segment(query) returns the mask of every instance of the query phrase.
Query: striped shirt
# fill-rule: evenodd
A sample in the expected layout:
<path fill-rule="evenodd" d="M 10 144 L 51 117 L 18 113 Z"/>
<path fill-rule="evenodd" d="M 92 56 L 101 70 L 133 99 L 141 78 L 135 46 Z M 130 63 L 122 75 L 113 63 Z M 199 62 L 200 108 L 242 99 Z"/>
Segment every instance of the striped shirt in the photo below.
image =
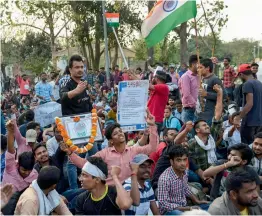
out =
<path fill-rule="evenodd" d="M 155 201 L 154 191 L 153 190 L 149 180 L 144 182 L 144 188 L 143 188 L 139 185 L 138 185 L 140 193 L 140 204 L 141 205 L 137 206 L 132 205 L 129 209 L 124 211 L 124 215 L 147 215 L 150 208 L 150 203 L 151 201 Z M 131 178 L 129 178 L 123 183 L 123 186 L 127 192 L 131 190 Z"/>

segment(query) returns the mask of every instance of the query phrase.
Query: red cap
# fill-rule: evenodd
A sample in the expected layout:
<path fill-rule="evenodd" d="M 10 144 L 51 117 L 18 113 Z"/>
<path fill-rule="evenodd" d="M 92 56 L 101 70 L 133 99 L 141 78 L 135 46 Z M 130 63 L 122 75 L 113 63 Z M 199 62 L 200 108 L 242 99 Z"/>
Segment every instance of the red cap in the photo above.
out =
<path fill-rule="evenodd" d="M 239 67 L 238 72 L 241 73 L 242 73 L 251 69 L 251 66 L 248 64 L 241 64 Z"/>

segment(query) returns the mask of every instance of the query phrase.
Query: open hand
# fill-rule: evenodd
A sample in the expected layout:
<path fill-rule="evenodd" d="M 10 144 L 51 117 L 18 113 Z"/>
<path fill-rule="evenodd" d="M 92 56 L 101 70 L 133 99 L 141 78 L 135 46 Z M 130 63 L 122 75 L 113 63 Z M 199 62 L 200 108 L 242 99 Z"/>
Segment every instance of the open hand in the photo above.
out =
<path fill-rule="evenodd" d="M 1 190 L 1 209 L 8 203 L 14 192 L 13 189 L 13 185 L 11 184 L 4 184 L 6 185 L 2 186 L 0 190 Z"/>
<path fill-rule="evenodd" d="M 9 120 L 6 124 L 6 128 L 9 133 L 14 133 L 14 126 L 15 128 L 14 123 L 12 120 Z"/>

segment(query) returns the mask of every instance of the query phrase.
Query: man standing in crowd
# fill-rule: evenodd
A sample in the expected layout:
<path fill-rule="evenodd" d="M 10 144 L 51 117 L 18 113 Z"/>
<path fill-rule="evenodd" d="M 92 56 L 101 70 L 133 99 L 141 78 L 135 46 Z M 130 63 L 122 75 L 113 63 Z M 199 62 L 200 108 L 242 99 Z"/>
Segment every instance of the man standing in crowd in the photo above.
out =
<path fill-rule="evenodd" d="M 202 76 L 203 77 L 202 84 L 202 88 L 199 89 L 199 96 L 203 98 L 204 100 L 204 111 L 199 114 L 199 119 L 203 119 L 203 120 L 207 121 L 208 124 L 211 125 L 213 116 L 214 116 L 214 111 L 216 102 L 217 94 L 213 87 L 217 84 L 222 87 L 222 82 L 213 72 L 213 63 L 211 59 L 203 59 L 202 61 L 201 59 L 199 66 L 198 65 L 198 70 Z"/>
<path fill-rule="evenodd" d="M 172 83 L 178 85 L 178 80 L 179 76 L 178 73 L 175 72 L 175 66 L 173 65 L 172 64 L 169 68 L 169 73 L 168 73 L 170 76 L 172 80 Z"/>
<path fill-rule="evenodd" d="M 197 74 L 197 64 L 198 60 L 197 55 L 191 55 L 189 59 L 189 69 L 179 80 L 179 87 L 182 99 L 183 108 L 182 115 L 182 121 L 184 122 L 191 121 L 195 121 L 195 113 L 198 95 L 199 82 L 199 78 Z"/>
<path fill-rule="evenodd" d="M 51 81 L 49 83 L 52 87 L 52 94 L 55 100 L 55 101 L 59 102 L 60 97 L 59 94 L 59 83 L 58 85 L 59 78 L 59 74 L 55 72 L 54 72 L 50 73 L 50 75 Z"/>
<path fill-rule="evenodd" d="M 261 215 L 262 209 L 262 200 L 259 196 L 258 192 L 257 187 L 259 183 L 256 178 L 255 171 L 251 169 L 238 168 L 238 169 L 230 173 L 226 180 L 226 190 L 222 196 L 213 201 L 208 210 L 211 215 Z"/>
<path fill-rule="evenodd" d="M 62 86 L 61 85 L 60 94 L 62 109 L 62 115 L 68 115 L 84 113 L 91 112 L 92 108 L 92 105 L 90 101 L 90 97 L 87 93 L 87 82 L 81 79 L 83 75 L 84 71 L 83 72 L 84 66 L 83 61 L 81 56 L 77 55 L 75 55 L 70 58 L 69 63 L 69 69 L 71 76 L 71 77 L 68 82 L 64 83 L 66 84 Z"/>
<path fill-rule="evenodd" d="M 251 70 L 253 75 L 256 80 L 257 78 L 257 74 L 259 66 L 257 63 L 252 63 L 251 66 Z"/>
<path fill-rule="evenodd" d="M 18 75 L 17 74 L 16 80 L 18 84 L 19 85 L 21 98 L 24 96 L 29 97 L 30 93 L 30 83 L 28 78 L 26 74 L 23 74 L 22 77 Z"/>
<path fill-rule="evenodd" d="M 242 64 L 239 68 L 239 75 L 244 83 L 242 88 L 243 94 L 243 108 L 239 115 L 235 117 L 236 124 L 240 124 L 241 119 L 242 120 L 241 125 L 241 139 L 243 143 L 250 144 L 254 141 L 254 135 L 262 131 L 262 105 L 261 101 L 262 97 L 262 83 L 254 78 L 250 66 L 247 64 Z"/>
<path fill-rule="evenodd" d="M 55 101 L 53 94 L 52 87 L 48 82 L 47 84 L 47 75 L 44 71 L 42 74 L 41 72 L 41 81 L 37 83 L 35 87 L 36 95 L 40 100 L 40 104 L 42 104 L 52 101 L 50 100 Z"/>
<path fill-rule="evenodd" d="M 232 101 L 234 100 L 233 94 L 234 90 L 234 83 L 236 75 L 237 75 L 235 71 L 234 72 L 234 68 L 230 66 L 230 58 L 224 58 L 224 68 L 223 82 L 225 90 L 229 99 Z"/>
<path fill-rule="evenodd" d="M 148 108 L 151 113 L 155 118 L 156 124 L 158 128 L 158 133 L 160 133 L 162 127 L 164 115 L 164 111 L 168 100 L 169 91 L 168 86 L 164 83 L 166 83 L 166 73 L 162 71 L 157 71 L 155 76 L 153 79 L 153 86 L 151 83 L 149 87 L 150 93 L 150 97 L 148 103 Z"/>
<path fill-rule="evenodd" d="M 97 75 L 97 79 L 100 85 L 102 85 L 105 81 L 106 83 L 106 75 L 105 68 L 103 67 L 101 67 L 99 71 L 99 74 Z"/>

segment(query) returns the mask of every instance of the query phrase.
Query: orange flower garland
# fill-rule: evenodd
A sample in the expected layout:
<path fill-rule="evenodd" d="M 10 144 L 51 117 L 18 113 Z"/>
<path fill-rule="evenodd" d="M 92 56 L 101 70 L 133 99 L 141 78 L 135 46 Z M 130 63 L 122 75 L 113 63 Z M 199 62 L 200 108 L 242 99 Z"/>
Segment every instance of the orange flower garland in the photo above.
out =
<path fill-rule="evenodd" d="M 55 122 L 57 126 L 57 128 L 63 138 L 64 142 L 67 144 L 71 151 L 79 153 L 84 153 L 88 151 L 93 148 L 93 143 L 95 142 L 95 138 L 97 134 L 97 122 L 98 118 L 97 115 L 97 111 L 96 109 L 92 109 L 91 119 L 92 123 L 91 132 L 91 136 L 87 145 L 82 148 L 80 148 L 73 144 L 72 140 L 70 139 L 66 130 L 63 124 L 62 123 L 61 119 L 57 117 L 55 118 Z M 79 116 L 75 116 L 73 120 L 74 122 L 78 122 L 80 119 L 80 117 Z"/>

